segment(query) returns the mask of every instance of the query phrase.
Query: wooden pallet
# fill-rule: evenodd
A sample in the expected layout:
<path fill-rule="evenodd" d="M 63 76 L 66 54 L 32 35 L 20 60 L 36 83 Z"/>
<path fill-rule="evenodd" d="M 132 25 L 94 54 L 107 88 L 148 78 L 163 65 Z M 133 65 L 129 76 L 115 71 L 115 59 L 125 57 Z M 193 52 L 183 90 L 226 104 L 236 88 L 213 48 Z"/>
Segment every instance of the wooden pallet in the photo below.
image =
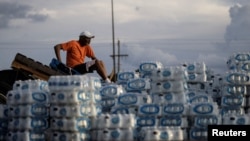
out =
<path fill-rule="evenodd" d="M 15 69 L 21 70 L 27 72 L 34 77 L 40 79 L 48 81 L 46 80 L 48 80 L 50 76 L 55 75 L 65 75 L 65 73 L 54 70 L 48 66 L 41 63 L 33 60 L 33 59 L 26 57 L 26 56 L 19 53 L 17 53 L 11 65 L 12 68 Z"/>

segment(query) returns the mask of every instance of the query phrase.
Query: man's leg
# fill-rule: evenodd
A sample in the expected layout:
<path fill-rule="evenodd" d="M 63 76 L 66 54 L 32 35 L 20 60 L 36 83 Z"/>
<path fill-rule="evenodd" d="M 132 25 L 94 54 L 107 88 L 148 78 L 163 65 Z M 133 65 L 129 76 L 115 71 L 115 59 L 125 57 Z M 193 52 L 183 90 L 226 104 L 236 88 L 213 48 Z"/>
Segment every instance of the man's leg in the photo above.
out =
<path fill-rule="evenodd" d="M 103 80 L 105 80 L 110 81 L 108 77 L 107 78 L 107 73 L 106 68 L 103 62 L 104 61 L 98 60 L 97 59 L 95 64 L 97 73 L 101 76 Z"/>

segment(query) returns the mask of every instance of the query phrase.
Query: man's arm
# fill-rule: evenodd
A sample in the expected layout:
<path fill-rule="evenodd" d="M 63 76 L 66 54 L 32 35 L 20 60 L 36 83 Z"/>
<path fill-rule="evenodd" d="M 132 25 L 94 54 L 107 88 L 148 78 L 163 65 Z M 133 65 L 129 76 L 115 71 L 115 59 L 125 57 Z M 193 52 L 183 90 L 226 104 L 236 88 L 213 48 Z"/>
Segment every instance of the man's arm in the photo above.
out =
<path fill-rule="evenodd" d="M 54 46 L 54 49 L 56 57 L 57 57 L 58 61 L 62 62 L 61 59 L 60 51 L 62 48 L 61 44 L 58 44 Z"/>

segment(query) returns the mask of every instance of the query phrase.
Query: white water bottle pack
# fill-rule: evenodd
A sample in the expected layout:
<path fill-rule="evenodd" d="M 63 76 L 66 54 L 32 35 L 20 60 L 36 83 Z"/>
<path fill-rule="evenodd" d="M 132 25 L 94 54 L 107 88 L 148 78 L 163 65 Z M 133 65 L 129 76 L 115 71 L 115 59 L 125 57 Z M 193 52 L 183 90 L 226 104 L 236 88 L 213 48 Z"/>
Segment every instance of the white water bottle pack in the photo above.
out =
<path fill-rule="evenodd" d="M 186 139 L 187 139 L 187 137 L 184 131 L 184 130 L 179 127 L 144 127 L 139 131 L 138 135 L 139 133 L 138 137 L 140 141 L 182 141 Z"/>
<path fill-rule="evenodd" d="M 84 132 L 67 132 L 51 131 L 53 132 L 49 132 L 49 140 L 52 141 L 88 141 L 92 138 L 91 137 L 89 132 L 82 131 Z"/>
<path fill-rule="evenodd" d="M 46 141 L 46 137 L 44 133 L 43 132 L 35 131 L 27 131 L 23 130 L 25 131 L 9 131 L 7 136 L 7 140 L 10 141 Z"/>
<path fill-rule="evenodd" d="M 151 73 L 152 73 L 152 71 L 159 69 L 160 69 L 164 66 L 163 65 L 161 62 L 157 61 L 143 61 L 145 62 L 141 62 L 139 66 L 139 70 L 140 74 Z"/>
<path fill-rule="evenodd" d="M 74 104 L 70 105 L 59 105 L 51 104 L 50 107 L 50 116 L 53 117 L 61 118 L 66 117 L 66 118 L 77 117 L 87 117 L 98 116 L 102 111 L 102 107 L 100 105 L 89 102 L 85 102 L 87 103 Z"/>
<path fill-rule="evenodd" d="M 232 114 L 229 114 L 222 116 L 222 122 L 223 120 L 222 124 L 225 125 L 249 125 L 250 123 L 250 116 L 249 114 L 239 115 Z"/>
<path fill-rule="evenodd" d="M 47 104 L 33 103 L 35 104 L 21 105 L 9 105 L 8 112 L 8 117 L 12 118 L 25 117 L 49 117 L 49 106 Z"/>
<path fill-rule="evenodd" d="M 3 119 L 1 118 L 5 119 L 3 118 L 8 118 L 8 106 L 5 104 L 0 104 L 0 118 Z"/>
<path fill-rule="evenodd" d="M 237 52 L 239 53 L 234 53 L 230 56 L 229 57 L 227 63 L 229 69 L 232 70 L 236 70 L 238 65 L 241 64 L 242 64 L 246 63 L 250 61 L 250 52 Z"/>
<path fill-rule="evenodd" d="M 157 103 L 161 105 L 169 103 L 173 103 L 177 102 L 182 103 L 186 103 L 187 101 L 186 94 L 183 92 L 167 92 L 165 93 L 153 93 L 151 94 L 152 102 L 153 103 Z"/>
<path fill-rule="evenodd" d="M 125 93 L 121 95 L 117 98 L 116 103 L 116 105 L 125 106 L 138 106 L 143 104 L 148 103 L 148 97 L 149 99 L 148 95 L 139 93 Z"/>
<path fill-rule="evenodd" d="M 228 71 L 230 72 L 226 72 L 224 75 L 224 79 L 223 80 L 224 84 L 228 84 L 241 85 L 249 85 L 250 83 L 250 77 L 248 73 L 241 71 Z"/>
<path fill-rule="evenodd" d="M 136 124 L 136 118 L 134 114 L 99 114 L 101 115 L 91 118 L 92 122 L 91 125 L 93 126 L 90 128 L 94 129 L 98 129 L 113 128 L 111 129 L 118 128 L 134 128 Z"/>
<path fill-rule="evenodd" d="M 181 127 L 183 129 L 188 127 L 188 122 L 187 117 L 185 117 L 181 115 L 168 115 L 160 117 L 159 121 L 159 125 L 157 126 L 164 127 Z"/>
<path fill-rule="evenodd" d="M 6 118 L 0 118 L 0 131 L 7 131 L 8 127 L 8 119 Z"/>
<path fill-rule="evenodd" d="M 105 129 L 95 130 L 92 131 L 91 136 L 92 140 L 97 141 L 132 141 L 136 140 L 136 136 L 133 128 L 128 128 L 124 129 L 116 128 L 112 129 L 106 128 Z"/>
<path fill-rule="evenodd" d="M 152 82 L 151 84 L 151 88 L 150 92 L 153 93 L 158 93 L 173 92 L 183 92 L 187 91 L 188 88 L 187 83 L 188 82 L 181 80 L 177 80 L 179 81 L 172 81 L 156 82 Z"/>
<path fill-rule="evenodd" d="M 127 81 L 126 90 L 127 91 L 136 91 L 140 92 L 148 90 L 151 88 L 150 85 L 150 79 L 146 78 L 138 78 L 134 79 L 131 79 Z"/>
<path fill-rule="evenodd" d="M 200 103 L 191 103 L 190 106 L 189 115 L 193 116 L 202 115 L 218 115 L 219 113 L 219 108 L 217 103 L 215 102 L 202 102 Z"/>
<path fill-rule="evenodd" d="M 196 116 L 195 116 L 193 120 L 194 120 L 192 124 L 194 127 L 201 128 L 207 128 L 208 125 L 218 125 L 222 124 L 221 116 L 219 115 L 198 115 Z"/>
<path fill-rule="evenodd" d="M 206 72 L 207 68 L 205 63 L 203 62 L 194 62 L 192 63 L 185 63 L 184 65 L 186 68 L 188 73 L 193 73 L 204 74 Z"/>
<path fill-rule="evenodd" d="M 94 91 L 79 90 L 73 90 L 71 91 L 59 91 L 50 93 L 50 103 L 53 104 L 76 104 L 88 102 L 97 103 L 101 101 L 101 97 L 100 94 Z"/>
<path fill-rule="evenodd" d="M 235 106 L 225 106 L 227 107 L 222 107 L 218 110 L 220 110 L 220 114 L 223 115 L 221 116 L 228 115 L 232 114 L 239 115 L 245 114 L 245 111 L 243 107 Z"/>
<path fill-rule="evenodd" d="M 175 102 L 177 103 L 172 103 L 164 104 L 162 107 L 162 114 L 163 116 L 172 115 L 178 115 L 187 116 L 189 113 L 189 107 L 187 103 L 181 103 Z"/>
<path fill-rule="evenodd" d="M 196 103 L 207 102 L 205 103 L 209 102 L 213 102 L 213 101 L 212 97 L 208 95 L 203 93 L 204 94 L 199 94 L 191 97 L 190 99 L 189 97 L 189 103 Z"/>
<path fill-rule="evenodd" d="M 7 97 L 7 104 L 10 105 L 14 105 L 27 104 L 40 103 L 45 104 L 49 104 L 49 93 L 45 91 L 34 91 L 30 90 L 22 91 L 14 90 L 10 90 L 9 92 L 8 90 Z"/>
<path fill-rule="evenodd" d="M 7 104 L 8 110 L 6 111 L 8 115 L 8 122 L 6 122 L 8 126 L 8 132 L 6 137 L 8 141 L 23 141 L 30 140 L 30 141 L 34 140 L 45 141 L 45 132 L 49 127 L 49 120 L 48 122 L 49 114 L 49 107 L 50 103 L 48 83 L 49 82 L 41 80 L 26 80 L 20 81 L 22 80 L 15 81 L 14 85 L 12 90 L 8 91 L 7 96 Z"/>
<path fill-rule="evenodd" d="M 220 105 L 224 107 L 225 106 L 229 106 L 240 107 L 244 107 L 246 106 L 246 102 L 245 97 L 244 97 L 241 95 L 223 95 L 221 98 L 221 103 Z"/>
<path fill-rule="evenodd" d="M 104 112 L 110 112 L 111 108 L 115 106 L 116 104 L 116 99 L 114 98 L 104 98 L 103 100 L 102 98 L 101 105 L 103 110 L 101 111 Z"/>
<path fill-rule="evenodd" d="M 187 80 L 187 76 L 188 76 L 187 72 L 185 68 L 181 66 L 168 66 L 170 67 L 165 67 L 155 70 L 152 71 L 152 76 L 150 77 L 152 81 L 157 82 L 161 81 L 165 81 L 182 80 Z"/>
<path fill-rule="evenodd" d="M 204 141 L 202 140 L 206 141 L 207 139 L 208 134 L 206 133 L 208 132 L 207 129 L 208 128 L 198 128 L 193 126 L 193 128 L 192 126 L 189 132 L 189 140 L 193 141 L 197 140 L 195 141 Z"/>
<path fill-rule="evenodd" d="M 89 131 L 91 127 L 91 122 L 89 118 L 87 117 L 76 117 L 68 118 L 62 117 L 64 118 L 58 118 L 52 117 L 50 120 L 50 129 L 53 131 L 71 132 L 78 132 Z"/>
<path fill-rule="evenodd" d="M 189 73 L 187 78 L 187 82 L 206 82 L 207 80 L 207 74 L 205 73 Z"/>
<path fill-rule="evenodd" d="M 245 95 L 247 94 L 247 90 L 246 85 L 224 85 L 222 89 L 222 94 L 225 95 Z"/>
<path fill-rule="evenodd" d="M 241 71 L 250 72 L 250 60 L 246 61 L 244 61 L 236 63 L 234 62 L 236 64 L 228 64 L 228 66 L 229 70 L 234 71 Z M 228 62 L 230 62 L 229 60 Z"/>
<path fill-rule="evenodd" d="M 6 138 L 8 126 L 8 106 L 4 104 L 0 104 L 0 140 L 5 140 Z"/>
<path fill-rule="evenodd" d="M 100 89 L 102 85 L 101 84 L 100 79 L 97 77 L 90 76 L 84 75 L 64 75 L 60 76 L 50 76 L 49 80 L 48 81 L 49 89 L 51 92 L 67 90 L 84 90 L 95 91 Z"/>
<path fill-rule="evenodd" d="M 40 92 L 38 91 L 43 91 L 47 92 L 49 91 L 48 82 L 43 80 L 38 79 L 36 80 L 18 80 L 14 82 L 13 86 L 13 90 L 21 91 L 25 92 L 26 91 L 31 91 L 29 90 Z"/>
<path fill-rule="evenodd" d="M 134 71 L 124 71 L 122 72 L 118 72 L 117 76 L 117 80 L 118 84 L 120 82 L 126 82 L 131 79 L 135 79 L 139 78 L 139 74 Z"/>
<path fill-rule="evenodd" d="M 27 130 L 32 131 L 36 130 L 38 131 L 42 131 L 46 130 L 49 126 L 48 119 L 41 117 L 26 117 L 22 118 L 21 117 L 17 118 L 11 118 L 8 122 L 8 130 L 20 130 L 18 131 L 23 130 Z"/>
<path fill-rule="evenodd" d="M 158 116 L 161 116 L 162 114 L 162 106 L 158 104 L 152 103 L 149 103 L 145 104 L 139 105 L 138 114 L 138 116 L 156 116 L 154 117 Z"/>
<path fill-rule="evenodd" d="M 110 97 L 113 98 L 117 97 L 126 91 L 124 89 L 121 85 L 113 84 L 109 84 L 111 85 L 106 85 L 101 88 L 100 91 L 100 95 L 104 98 L 108 98 Z"/>
<path fill-rule="evenodd" d="M 110 109 L 110 113 L 113 114 L 132 114 L 137 115 L 138 111 L 138 107 L 140 106 L 114 106 Z"/>
<path fill-rule="evenodd" d="M 136 119 L 136 126 L 141 128 L 142 127 L 157 127 L 159 124 L 159 119 L 155 116 L 137 116 Z"/>

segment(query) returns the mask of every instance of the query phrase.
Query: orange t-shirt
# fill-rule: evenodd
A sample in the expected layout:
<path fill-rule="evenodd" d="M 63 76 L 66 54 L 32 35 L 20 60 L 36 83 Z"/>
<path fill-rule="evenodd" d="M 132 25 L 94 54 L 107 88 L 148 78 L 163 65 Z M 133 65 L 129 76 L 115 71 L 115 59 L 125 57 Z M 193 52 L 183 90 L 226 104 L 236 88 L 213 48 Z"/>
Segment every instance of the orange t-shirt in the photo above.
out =
<path fill-rule="evenodd" d="M 80 64 L 84 63 L 85 56 L 89 57 L 90 58 L 95 56 L 94 52 L 90 45 L 82 46 L 80 46 L 79 42 L 75 40 L 71 40 L 71 41 L 64 43 L 61 44 L 63 50 L 66 51 L 67 51 L 66 56 L 66 65 L 70 67 L 73 67 Z"/>

